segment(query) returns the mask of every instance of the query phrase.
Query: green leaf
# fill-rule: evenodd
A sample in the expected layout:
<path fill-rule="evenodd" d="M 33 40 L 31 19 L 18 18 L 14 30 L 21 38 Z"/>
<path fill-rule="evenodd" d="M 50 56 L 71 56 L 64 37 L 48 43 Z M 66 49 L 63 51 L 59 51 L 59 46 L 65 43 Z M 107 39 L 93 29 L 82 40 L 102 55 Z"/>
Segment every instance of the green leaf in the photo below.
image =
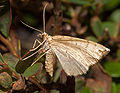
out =
<path fill-rule="evenodd" d="M 0 89 L 0 93 L 7 93 L 5 92 L 1 90 Z"/>
<path fill-rule="evenodd" d="M 15 69 L 17 73 L 24 73 L 24 72 L 27 68 L 31 66 L 32 63 L 36 60 L 37 60 L 37 58 L 42 54 L 37 53 L 39 54 L 35 54 L 34 56 L 30 57 L 25 60 L 20 59 L 16 65 Z M 34 53 L 36 52 L 34 51 L 38 51 L 39 47 L 37 50 L 33 51 L 32 51 L 29 53 L 27 53 L 25 54 L 23 59 L 33 54 Z M 26 56 L 25 57 L 25 55 L 26 55 Z M 41 59 L 42 59 L 42 58 L 41 57 Z"/>
<path fill-rule="evenodd" d="M 6 13 L 2 16 L 0 18 L 0 32 L 2 32 L 2 33 L 6 38 L 8 35 L 8 34 L 10 23 L 10 15 L 8 11 L 7 13 Z"/>
<path fill-rule="evenodd" d="M 120 4 L 120 0 L 102 0 L 102 2 L 104 6 L 103 8 L 105 8 L 102 10 L 110 10 L 116 7 Z"/>
<path fill-rule="evenodd" d="M 25 60 L 22 60 L 21 59 L 17 62 L 15 69 L 17 73 L 23 73 L 30 66 L 30 67 L 35 57 L 35 56 L 33 56 Z M 32 53 L 27 54 L 27 56 L 31 55 Z M 26 54 L 25 54 L 26 55 Z"/>
<path fill-rule="evenodd" d="M 118 49 L 117 52 L 117 57 L 119 60 L 120 62 L 120 49 Z"/>
<path fill-rule="evenodd" d="M 0 75 L 0 85 L 5 88 L 10 88 L 12 85 L 12 79 L 8 73 L 4 72 L 3 71 Z"/>
<path fill-rule="evenodd" d="M 85 86 L 85 81 L 81 79 L 76 77 L 75 80 L 75 93 L 81 93 L 80 90 L 81 92 L 81 88 Z"/>
<path fill-rule="evenodd" d="M 5 63 L 1 53 L 0 54 L 0 62 Z"/>
<path fill-rule="evenodd" d="M 96 42 L 98 42 L 96 38 L 97 37 L 91 36 L 87 37 L 86 39 Z"/>
<path fill-rule="evenodd" d="M 7 92 L 0 89 L 0 93 L 5 93 Z"/>
<path fill-rule="evenodd" d="M 36 79 L 42 84 L 47 84 L 48 82 L 48 75 L 45 69 L 41 69 L 43 70 L 37 75 L 36 74 Z"/>
<path fill-rule="evenodd" d="M 89 90 L 91 89 L 89 89 L 86 87 L 85 87 L 79 92 L 82 93 L 93 93 Z"/>
<path fill-rule="evenodd" d="M 79 5 L 83 5 L 90 4 L 90 2 L 86 0 L 68 0 L 69 2 Z"/>
<path fill-rule="evenodd" d="M 31 26 L 36 26 L 34 25 L 38 24 L 38 22 L 37 18 L 33 15 L 29 13 L 25 13 L 23 17 L 22 21 Z"/>
<path fill-rule="evenodd" d="M 115 93 L 120 93 L 120 83 L 118 84 L 117 85 L 117 92 Z"/>
<path fill-rule="evenodd" d="M 41 63 L 37 63 L 29 67 L 24 71 L 23 75 L 26 77 L 32 76 L 33 75 L 39 72 L 40 70 L 41 72 L 42 64 Z"/>
<path fill-rule="evenodd" d="M 111 20 L 115 22 L 120 22 L 120 9 L 115 10 L 112 14 L 111 13 L 110 20 Z"/>
<path fill-rule="evenodd" d="M 34 91 L 36 92 L 32 92 L 35 93 L 41 93 L 38 91 Z"/>
<path fill-rule="evenodd" d="M 54 72 L 54 74 L 53 81 L 56 82 L 57 82 L 60 76 L 62 68 L 60 64 L 61 63 L 58 63 L 56 64 L 57 68 Z"/>
<path fill-rule="evenodd" d="M 111 93 L 117 93 L 117 88 L 115 82 L 112 82 L 111 87 Z"/>
<path fill-rule="evenodd" d="M 57 90 L 50 90 L 50 93 L 61 93 Z"/>
<path fill-rule="evenodd" d="M 18 58 L 13 55 L 9 53 L 7 53 L 3 55 L 3 57 L 5 61 L 9 68 L 13 70 L 14 71 L 15 71 L 15 67 L 17 63 L 19 60 Z"/>
<path fill-rule="evenodd" d="M 104 32 L 104 30 L 102 30 L 102 23 L 99 18 L 94 18 L 91 23 L 92 29 L 94 33 L 97 37 L 103 36 Z"/>
<path fill-rule="evenodd" d="M 107 74 L 109 74 L 113 77 L 120 77 L 120 63 L 118 62 L 106 62 L 104 65 L 105 70 L 109 73 Z"/>
<path fill-rule="evenodd" d="M 107 29 L 109 34 L 110 34 L 111 37 L 115 37 L 114 38 L 118 36 L 119 30 L 119 24 L 114 23 L 114 22 L 107 21 L 102 23 L 102 28 L 104 32 L 104 29 Z"/>

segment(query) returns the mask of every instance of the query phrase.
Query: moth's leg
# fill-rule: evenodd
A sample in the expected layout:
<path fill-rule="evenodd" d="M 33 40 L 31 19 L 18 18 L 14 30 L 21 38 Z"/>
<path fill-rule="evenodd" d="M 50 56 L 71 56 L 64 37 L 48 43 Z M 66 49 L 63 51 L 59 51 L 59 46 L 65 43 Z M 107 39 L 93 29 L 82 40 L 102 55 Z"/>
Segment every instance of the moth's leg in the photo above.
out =
<path fill-rule="evenodd" d="M 35 39 L 34 43 L 32 48 L 35 48 L 37 41 L 40 45 L 42 43 L 37 39 Z"/>
<path fill-rule="evenodd" d="M 41 48 L 29 56 L 22 59 L 23 60 L 25 60 L 33 56 L 39 52 L 43 50 L 43 48 Z"/>
<path fill-rule="evenodd" d="M 28 51 L 21 59 L 22 60 L 28 59 L 30 57 L 36 54 L 37 53 L 39 53 L 37 51 L 31 55 L 25 58 L 23 58 L 31 52 L 31 51 L 35 51 L 37 49 L 42 45 L 44 44 L 45 40 L 42 42 L 41 42 L 37 39 L 36 39 L 33 45 L 33 48 Z M 37 47 L 35 47 L 37 42 L 40 43 Z M 39 51 L 39 50 L 38 49 L 38 51 Z"/>
<path fill-rule="evenodd" d="M 45 40 L 42 42 L 41 42 L 37 39 L 36 39 L 33 45 L 32 49 L 28 50 L 30 51 L 34 51 L 35 50 L 42 45 L 44 45 L 42 44 L 46 41 Z M 36 47 L 35 47 L 38 41 L 39 45 Z"/>
<path fill-rule="evenodd" d="M 33 62 L 31 66 L 34 64 L 42 57 L 48 52 L 51 50 L 49 49 L 47 50 L 37 59 Z"/>

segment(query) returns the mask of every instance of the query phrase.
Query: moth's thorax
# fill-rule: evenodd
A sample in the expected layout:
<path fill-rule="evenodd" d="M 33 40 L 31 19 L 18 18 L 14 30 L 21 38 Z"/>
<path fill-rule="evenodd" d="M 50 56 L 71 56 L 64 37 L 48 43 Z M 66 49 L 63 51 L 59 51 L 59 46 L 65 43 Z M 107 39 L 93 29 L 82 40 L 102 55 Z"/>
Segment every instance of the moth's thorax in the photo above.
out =
<path fill-rule="evenodd" d="M 51 36 L 44 32 L 42 35 L 43 35 L 45 42 L 43 46 L 43 49 L 46 50 L 50 49 L 50 44 L 52 41 L 52 36 Z"/>
<path fill-rule="evenodd" d="M 41 35 L 43 35 L 45 41 L 46 40 L 48 42 L 50 42 L 52 39 L 52 37 L 46 33 L 45 32 Z"/>

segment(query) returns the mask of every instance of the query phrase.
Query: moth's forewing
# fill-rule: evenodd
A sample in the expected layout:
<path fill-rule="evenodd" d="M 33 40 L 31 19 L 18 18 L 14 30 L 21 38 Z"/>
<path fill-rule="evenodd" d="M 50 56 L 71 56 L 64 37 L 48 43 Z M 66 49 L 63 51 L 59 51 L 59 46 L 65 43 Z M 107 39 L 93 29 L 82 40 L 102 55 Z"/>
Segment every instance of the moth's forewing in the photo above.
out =
<path fill-rule="evenodd" d="M 77 76 L 78 75 L 85 74 L 87 71 L 89 67 L 90 66 L 96 63 L 104 56 L 110 51 L 109 49 L 99 44 L 95 43 L 91 41 L 75 38 L 67 36 L 53 36 L 52 38 L 53 40 L 51 44 L 51 47 L 53 51 L 54 51 L 62 66 L 66 73 L 69 75 Z"/>
<path fill-rule="evenodd" d="M 110 50 L 110 49 L 107 48 L 102 45 L 95 42 L 83 39 L 76 38 L 67 36 L 53 36 L 53 40 L 55 40 L 57 42 L 62 43 L 68 46 L 75 47 L 80 49 L 84 49 L 86 51 L 95 58 L 99 60 L 104 56 L 108 54 Z"/>
<path fill-rule="evenodd" d="M 53 76 L 54 67 L 56 60 L 56 56 L 52 50 L 50 50 L 50 51 L 46 53 L 45 67 L 47 72 L 48 72 L 51 77 Z"/>

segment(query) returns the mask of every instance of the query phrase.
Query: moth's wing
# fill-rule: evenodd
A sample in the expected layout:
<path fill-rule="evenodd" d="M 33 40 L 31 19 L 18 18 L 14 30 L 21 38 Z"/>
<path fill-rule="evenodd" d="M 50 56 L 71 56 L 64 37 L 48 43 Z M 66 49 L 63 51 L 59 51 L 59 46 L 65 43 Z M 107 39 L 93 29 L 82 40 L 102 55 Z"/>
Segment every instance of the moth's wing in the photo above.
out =
<path fill-rule="evenodd" d="M 52 42 L 51 44 L 51 48 L 55 53 L 63 68 L 66 73 L 71 76 L 76 76 L 80 74 L 81 76 L 81 74 L 85 74 L 87 71 L 90 65 L 94 64 L 99 61 L 93 57 L 88 53 L 87 52 L 86 50 L 80 49 L 79 49 L 75 47 L 68 46 L 62 43 L 56 42 Z"/>
<path fill-rule="evenodd" d="M 56 56 L 52 50 L 49 50 L 46 54 L 45 66 L 46 70 L 52 78 L 53 75 L 54 67 L 56 60 Z"/>
<path fill-rule="evenodd" d="M 54 36 L 52 37 L 54 41 L 65 44 L 65 45 L 78 48 L 81 49 L 83 49 L 94 58 L 98 60 L 99 60 L 104 56 L 105 56 L 109 53 L 110 49 L 107 48 L 102 45 L 95 42 L 83 39 L 76 38 L 68 36 Z"/>

